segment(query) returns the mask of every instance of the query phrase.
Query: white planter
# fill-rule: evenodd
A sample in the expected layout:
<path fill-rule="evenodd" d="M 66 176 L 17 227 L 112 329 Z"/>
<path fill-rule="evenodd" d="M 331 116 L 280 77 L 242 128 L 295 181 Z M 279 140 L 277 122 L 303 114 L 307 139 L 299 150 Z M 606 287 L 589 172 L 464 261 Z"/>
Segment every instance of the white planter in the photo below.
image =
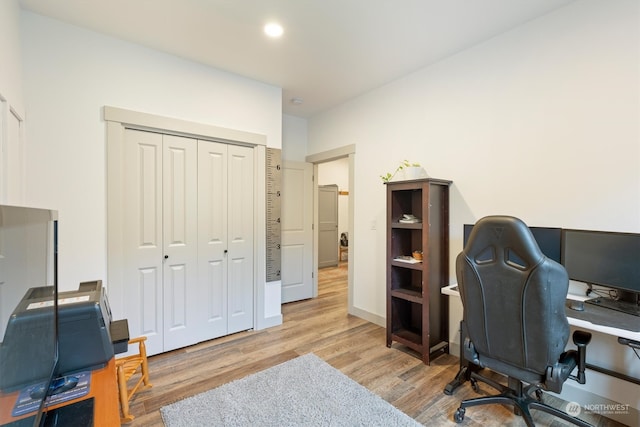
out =
<path fill-rule="evenodd" d="M 411 166 L 403 168 L 402 173 L 401 180 L 410 180 L 423 179 L 428 177 L 428 176 L 424 168 L 420 166 Z"/>

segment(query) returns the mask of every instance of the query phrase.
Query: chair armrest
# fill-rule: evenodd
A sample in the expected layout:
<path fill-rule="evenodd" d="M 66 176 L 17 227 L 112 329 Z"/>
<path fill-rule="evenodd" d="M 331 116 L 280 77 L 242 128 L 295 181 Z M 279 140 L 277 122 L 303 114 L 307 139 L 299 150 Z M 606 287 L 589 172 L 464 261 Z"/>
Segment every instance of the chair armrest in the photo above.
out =
<path fill-rule="evenodd" d="M 573 378 L 581 384 L 585 384 L 586 380 L 585 372 L 586 366 L 586 348 L 590 341 L 592 336 L 590 333 L 582 331 L 576 330 L 573 334 L 572 338 L 574 343 L 578 349 L 578 362 L 577 360 L 578 375 Z"/>
<path fill-rule="evenodd" d="M 129 340 L 127 344 L 138 344 L 138 353 L 130 354 L 132 355 L 116 358 L 116 368 L 124 366 L 128 363 L 133 362 L 139 363 L 142 358 L 146 358 L 146 347 L 144 343 L 148 337 L 145 336 L 139 336 L 141 337 L 136 337 Z"/>
<path fill-rule="evenodd" d="M 479 356 L 472 341 L 468 337 L 464 339 L 463 347 L 463 351 L 464 359 L 476 365 L 480 366 Z"/>
<path fill-rule="evenodd" d="M 129 340 L 129 344 L 133 344 L 142 342 L 146 341 L 147 337 L 145 336 L 141 336 L 139 337 L 133 338 Z"/>

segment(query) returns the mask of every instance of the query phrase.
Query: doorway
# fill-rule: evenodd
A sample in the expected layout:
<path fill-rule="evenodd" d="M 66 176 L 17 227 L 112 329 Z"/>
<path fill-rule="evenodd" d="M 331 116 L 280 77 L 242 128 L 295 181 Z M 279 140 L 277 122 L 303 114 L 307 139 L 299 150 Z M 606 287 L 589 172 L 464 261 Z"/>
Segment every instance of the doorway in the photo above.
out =
<path fill-rule="evenodd" d="M 349 217 L 349 180 L 350 172 L 348 156 L 317 164 L 318 203 L 315 207 L 318 223 L 318 249 L 317 253 L 318 277 L 318 290 L 328 282 L 326 276 L 332 276 L 336 266 L 342 271 L 347 271 L 349 259 L 348 254 L 348 242 L 344 241 L 348 238 L 350 226 Z M 341 252 L 341 236 L 345 244 L 346 253 Z"/>
<path fill-rule="evenodd" d="M 354 187 L 354 170 L 356 150 L 354 144 L 307 156 L 305 159 L 306 162 L 313 164 L 314 176 L 319 177 L 318 170 L 322 164 L 328 163 L 342 159 L 346 159 L 348 166 L 348 184 L 344 191 L 347 191 L 351 202 L 347 208 L 347 223 L 349 239 L 347 270 L 347 309 L 349 314 L 359 315 L 360 310 L 354 308 L 353 301 L 354 288 L 353 271 L 353 266 L 356 261 L 354 254 L 354 248 L 357 237 L 354 233 L 353 227 L 354 215 L 353 201 L 355 196 Z M 317 229 L 314 229 L 313 244 L 314 263 L 313 268 L 314 286 L 317 290 L 318 280 L 318 238 Z M 318 215 L 317 208 L 318 204 L 317 183 L 316 184 L 313 203 L 314 209 L 314 224 L 318 224 Z"/>

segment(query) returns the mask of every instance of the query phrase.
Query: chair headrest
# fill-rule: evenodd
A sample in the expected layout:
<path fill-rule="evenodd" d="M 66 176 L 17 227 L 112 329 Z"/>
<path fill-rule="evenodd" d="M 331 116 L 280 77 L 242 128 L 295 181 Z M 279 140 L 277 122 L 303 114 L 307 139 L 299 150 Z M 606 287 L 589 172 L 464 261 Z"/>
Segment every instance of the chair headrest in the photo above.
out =
<path fill-rule="evenodd" d="M 520 219 L 510 216 L 496 216 L 483 217 L 474 225 L 466 245 L 463 251 L 471 261 L 479 265 L 484 263 L 497 261 L 509 264 L 516 268 L 525 269 L 538 264 L 544 256 L 527 225 Z"/>

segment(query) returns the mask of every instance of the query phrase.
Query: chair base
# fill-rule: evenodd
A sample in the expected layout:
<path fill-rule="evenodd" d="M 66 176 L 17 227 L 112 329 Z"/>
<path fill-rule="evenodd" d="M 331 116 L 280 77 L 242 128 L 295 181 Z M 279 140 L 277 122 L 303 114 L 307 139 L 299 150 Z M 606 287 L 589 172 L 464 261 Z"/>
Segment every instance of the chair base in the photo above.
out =
<path fill-rule="evenodd" d="M 535 427 L 530 411 L 530 409 L 539 410 L 562 419 L 575 425 L 583 427 L 593 427 L 592 425 L 580 419 L 542 402 L 542 390 L 537 385 L 530 385 L 523 389 L 523 382 L 509 377 L 509 386 L 507 387 L 492 380 L 476 373 L 472 371 L 471 376 L 472 388 L 478 392 L 477 379 L 487 384 L 501 392 L 499 395 L 475 398 L 462 401 L 459 408 L 454 412 L 454 421 L 461 423 L 464 419 L 466 408 L 476 406 L 488 404 L 497 404 L 510 405 L 514 407 L 514 413 L 523 417 L 523 419 L 528 427 Z M 531 393 L 535 393 L 536 398 L 531 397 Z"/>

